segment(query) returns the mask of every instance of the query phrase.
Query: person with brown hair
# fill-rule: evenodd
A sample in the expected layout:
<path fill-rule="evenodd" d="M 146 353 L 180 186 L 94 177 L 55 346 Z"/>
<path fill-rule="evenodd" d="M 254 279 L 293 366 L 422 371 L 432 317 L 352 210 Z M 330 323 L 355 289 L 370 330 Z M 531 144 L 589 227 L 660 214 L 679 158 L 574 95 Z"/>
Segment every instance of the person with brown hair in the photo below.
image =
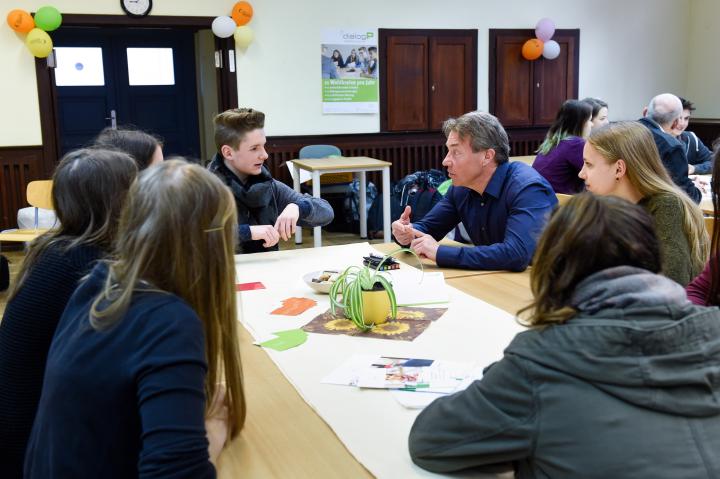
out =
<path fill-rule="evenodd" d="M 701 271 L 708 257 L 708 238 L 701 210 L 689 197 L 674 184 L 660 161 L 657 149 L 649 130 L 636 122 L 617 122 L 593 131 L 584 147 L 584 165 L 579 175 L 585 182 L 587 189 L 595 194 L 619 196 L 646 209 L 654 219 L 657 233 L 662 248 L 663 274 L 685 286 Z"/>
<path fill-rule="evenodd" d="M 561 106 L 552 125 L 551 125 L 543 142 L 537 150 L 537 155 L 532 165 L 551 185 L 555 193 L 568 194 L 574 194 L 584 190 L 584 184 L 577 176 L 583 165 L 583 148 L 592 126 L 592 105 L 586 102 L 571 99 L 564 102 Z"/>
<path fill-rule="evenodd" d="M 142 170 L 150 166 L 155 165 L 163 161 L 162 141 L 155 136 L 138 129 L 130 127 L 114 128 L 109 127 L 104 129 L 97 135 L 93 141 L 93 146 L 101 148 L 123 151 L 131 156 L 135 160 L 139 170 Z"/>
<path fill-rule="evenodd" d="M 691 175 L 710 174 L 713 168 L 713 155 L 711 151 L 697 136 L 694 132 L 687 130 L 692 112 L 696 109 L 693 102 L 681 97 L 677 97 L 681 100 L 683 110 L 681 115 L 673 124 L 669 133 L 683 144 L 688 164 L 688 173 Z"/>
<path fill-rule="evenodd" d="M 521 312 L 522 321 L 531 330 L 518 334 L 505 350 L 503 358 L 485 370 L 482 379 L 472 383 L 465 391 L 433 401 L 417 418 L 408 436 L 411 459 L 429 471 L 445 473 L 472 467 L 474 472 L 514 469 L 517 479 L 544 477 L 673 479 L 679 477 L 718 477 L 720 473 L 720 401 L 720 363 L 720 310 L 691 305 L 680 285 L 657 273 L 661 270 L 661 247 L 655 234 L 652 218 L 639 206 L 619 198 L 580 193 L 555 211 L 540 239 L 529 276 L 534 301 Z"/>
<path fill-rule="evenodd" d="M 175 159 L 143 171 L 131 188 L 122 212 L 114 259 L 98 265 L 71 298 L 59 324 L 49 352 L 43 390 L 26 455 L 25 478 L 50 477 L 60 471 L 71 477 L 215 477 L 214 462 L 228 437 L 236 437 L 245 422 L 245 403 L 238 340 L 233 252 L 237 218 L 231 193 L 216 177 L 199 166 Z"/>
<path fill-rule="evenodd" d="M 325 226 L 331 222 L 334 216 L 332 208 L 326 200 L 298 193 L 286 185 L 274 179 L 264 164 L 268 157 L 265 147 L 266 141 L 264 130 L 265 114 L 259 111 L 247 108 L 227 110 L 215 117 L 215 141 L 218 152 L 208 165 L 208 169 L 220 178 L 231 190 L 235 199 L 238 217 L 238 231 L 241 253 L 251 253 L 275 250 L 280 239 L 289 240 L 295 232 L 296 226 L 307 227 Z"/>
<path fill-rule="evenodd" d="M 109 253 L 116 235 L 119 216 L 127 191 L 137 174 L 137 168 L 132 158 L 124 153 L 93 148 L 72 151 L 63 157 L 53 175 L 52 201 L 59 220 L 58 225 L 32 243 L 11 291 L 0 327 L 0 476 L 4 478 L 21 478 L 23 473 L 23 458 L 40 397 L 47 354 L 60 317 L 80 279 L 90 271 L 96 261 Z"/>
<path fill-rule="evenodd" d="M 598 98 L 590 97 L 586 97 L 581 101 L 588 103 L 592 108 L 592 126 L 591 130 L 599 128 L 606 125 L 610 123 L 608 117 L 608 103 Z"/>

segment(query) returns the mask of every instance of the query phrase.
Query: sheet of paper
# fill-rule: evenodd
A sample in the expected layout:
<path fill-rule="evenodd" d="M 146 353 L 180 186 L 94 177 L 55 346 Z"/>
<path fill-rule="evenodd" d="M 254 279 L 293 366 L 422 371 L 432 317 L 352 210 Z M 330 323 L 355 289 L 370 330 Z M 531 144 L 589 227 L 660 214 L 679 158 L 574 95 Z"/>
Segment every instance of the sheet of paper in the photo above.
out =
<path fill-rule="evenodd" d="M 449 292 L 442 272 L 425 272 L 424 274 L 416 271 L 398 270 L 391 273 L 393 286 L 396 296 L 398 306 L 438 304 L 449 302 Z"/>
<path fill-rule="evenodd" d="M 361 355 L 353 355 L 321 381 L 325 383 L 369 388 L 400 389 L 408 391 L 421 391 L 425 393 L 439 393 L 448 394 L 454 392 L 471 377 L 476 368 L 474 364 L 470 363 L 424 359 Z"/>

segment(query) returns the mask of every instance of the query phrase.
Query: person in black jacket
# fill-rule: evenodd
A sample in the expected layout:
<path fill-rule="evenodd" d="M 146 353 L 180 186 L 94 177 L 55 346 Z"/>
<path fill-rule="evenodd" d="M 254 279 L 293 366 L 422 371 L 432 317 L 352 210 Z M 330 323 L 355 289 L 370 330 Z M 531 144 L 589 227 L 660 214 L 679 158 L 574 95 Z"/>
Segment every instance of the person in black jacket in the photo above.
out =
<path fill-rule="evenodd" d="M 685 152 L 688 162 L 688 170 L 689 174 L 711 174 L 713 166 L 713 152 L 691 131 L 686 130 L 691 116 L 691 112 L 695 110 L 692 102 L 679 96 L 683 107 L 682 115 L 675 122 L 670 133 L 685 145 Z"/>
<path fill-rule="evenodd" d="M 670 134 L 674 123 L 682 115 L 682 104 L 679 98 L 673 94 L 665 93 L 654 97 L 644 111 L 645 116 L 638 121 L 650 130 L 652 134 L 660 155 L 661 160 L 674 182 L 695 202 L 699 203 L 702 195 L 700 191 L 688 176 L 688 164 L 683 144 Z"/>
<path fill-rule="evenodd" d="M 23 462 L 28 441 L 40 398 L 48 353 L 58 322 L 72 294 L 81 278 L 90 272 L 95 262 L 108 254 L 116 237 L 119 214 L 127 192 L 137 173 L 135 161 L 126 153 L 93 148 L 87 148 L 68 152 L 57 167 L 53 177 L 52 200 L 59 222 L 57 226 L 35 240 L 30 248 L 11 291 L 0 327 L 0 477 L 7 479 L 23 477 Z"/>

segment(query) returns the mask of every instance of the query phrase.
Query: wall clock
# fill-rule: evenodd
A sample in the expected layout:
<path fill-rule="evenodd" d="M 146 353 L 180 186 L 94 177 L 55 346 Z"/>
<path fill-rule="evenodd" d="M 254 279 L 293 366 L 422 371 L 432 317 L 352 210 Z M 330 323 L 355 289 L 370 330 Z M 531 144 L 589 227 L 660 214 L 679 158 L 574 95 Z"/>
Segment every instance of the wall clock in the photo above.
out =
<path fill-rule="evenodd" d="M 142 17 L 147 16 L 150 12 L 152 8 L 152 0 L 120 0 L 121 6 L 127 15 L 134 17 Z"/>

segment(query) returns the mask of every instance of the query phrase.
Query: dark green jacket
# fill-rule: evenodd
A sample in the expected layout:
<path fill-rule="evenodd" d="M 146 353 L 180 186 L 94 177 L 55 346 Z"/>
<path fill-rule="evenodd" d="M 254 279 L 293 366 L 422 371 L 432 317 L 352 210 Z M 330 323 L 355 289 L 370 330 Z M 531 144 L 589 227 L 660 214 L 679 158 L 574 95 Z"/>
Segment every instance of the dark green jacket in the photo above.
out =
<path fill-rule="evenodd" d="M 468 468 L 495 470 L 504 465 L 515 469 L 517 478 L 648 478 L 720 478 L 720 309 L 695 306 L 686 301 L 683 289 L 667 278 L 634 268 L 622 267 L 602 271 L 582 281 L 573 294 L 573 305 L 581 312 L 565 324 L 519 333 L 506 350 L 503 359 L 493 365 L 465 391 L 435 401 L 420 414 L 411 430 L 409 442 L 412 460 L 422 467 L 440 473 Z"/>

